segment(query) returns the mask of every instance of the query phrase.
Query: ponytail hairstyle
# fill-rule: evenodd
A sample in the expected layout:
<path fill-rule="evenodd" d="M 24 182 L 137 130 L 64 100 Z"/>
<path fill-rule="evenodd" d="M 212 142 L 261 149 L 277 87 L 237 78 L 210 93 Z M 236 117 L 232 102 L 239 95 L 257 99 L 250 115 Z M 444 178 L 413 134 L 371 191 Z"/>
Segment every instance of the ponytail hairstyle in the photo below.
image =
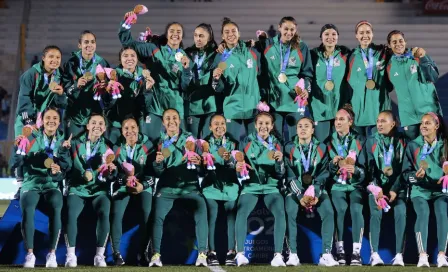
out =
<path fill-rule="evenodd" d="M 442 116 L 433 112 L 429 112 L 424 115 L 432 117 L 435 123 L 439 125 L 439 127 L 437 130 L 437 138 L 443 141 L 443 145 L 444 147 L 441 158 L 442 163 L 448 160 L 448 128 L 444 121 Z"/>
<path fill-rule="evenodd" d="M 296 32 L 291 40 L 291 48 L 298 50 L 299 50 L 300 46 L 300 39 L 301 39 L 298 32 L 298 25 L 296 21 L 293 17 L 289 16 L 285 16 L 287 17 L 284 17 L 280 20 L 279 25 L 280 27 L 283 23 L 288 22 L 292 22 L 296 27 Z"/>
<path fill-rule="evenodd" d="M 400 125 L 399 121 L 397 117 L 393 112 L 392 110 L 384 110 L 380 112 L 379 115 L 384 113 L 385 114 L 389 115 L 391 118 L 395 123 L 395 125 L 392 129 L 392 130 L 394 133 L 399 129 L 397 128 L 401 126 Z"/>
<path fill-rule="evenodd" d="M 229 18 L 228 17 L 224 17 L 222 21 L 222 27 L 221 34 L 223 34 L 224 27 L 229 24 L 230 24 L 234 25 L 237 29 L 239 32 L 239 28 L 238 24 L 233 21 Z"/>
<path fill-rule="evenodd" d="M 216 43 L 213 30 L 211 24 L 201 23 L 194 29 L 201 28 L 208 32 L 209 34 L 209 39 L 207 42 L 207 44 L 204 49 L 206 51 L 210 48 L 214 50 L 218 47 L 217 43 Z"/>
<path fill-rule="evenodd" d="M 352 122 L 352 126 L 354 125 L 355 113 L 354 113 L 352 105 L 348 103 L 344 104 L 342 108 L 339 109 L 339 111 L 343 111 L 347 113 L 349 116 L 349 118 Z"/>

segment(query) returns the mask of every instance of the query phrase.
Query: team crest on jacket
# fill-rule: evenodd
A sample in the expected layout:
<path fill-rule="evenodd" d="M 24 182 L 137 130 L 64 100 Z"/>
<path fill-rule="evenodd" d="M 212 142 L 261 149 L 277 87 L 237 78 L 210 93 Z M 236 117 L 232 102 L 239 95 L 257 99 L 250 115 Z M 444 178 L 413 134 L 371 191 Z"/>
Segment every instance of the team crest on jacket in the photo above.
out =
<path fill-rule="evenodd" d="M 412 74 L 413 74 L 417 72 L 417 66 L 414 64 L 410 66 L 411 75 Z"/>
<path fill-rule="evenodd" d="M 376 64 L 376 69 L 379 70 L 383 70 L 385 67 L 384 60 L 380 60 L 382 61 L 378 61 Z"/>
<path fill-rule="evenodd" d="M 253 68 L 253 63 L 252 59 L 248 59 L 247 62 L 247 68 L 249 68 L 249 69 Z"/>
<path fill-rule="evenodd" d="M 172 68 L 172 72 L 177 73 L 179 70 L 179 66 L 177 64 L 173 64 Z"/>
<path fill-rule="evenodd" d="M 289 66 L 295 66 L 296 64 L 296 58 L 294 57 L 290 57 L 288 63 Z"/>
<path fill-rule="evenodd" d="M 339 67 L 340 66 L 340 62 L 339 58 L 335 57 L 337 58 L 334 58 L 333 65 L 335 67 Z"/>

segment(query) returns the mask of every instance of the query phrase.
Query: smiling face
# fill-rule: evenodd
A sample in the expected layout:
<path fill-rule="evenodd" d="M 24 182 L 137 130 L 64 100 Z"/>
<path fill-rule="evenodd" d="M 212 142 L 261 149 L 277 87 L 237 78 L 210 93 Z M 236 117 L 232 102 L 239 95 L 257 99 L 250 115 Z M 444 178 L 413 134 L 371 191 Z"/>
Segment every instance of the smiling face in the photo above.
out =
<path fill-rule="evenodd" d="M 195 29 L 194 34 L 194 41 L 196 48 L 200 49 L 204 48 L 207 44 L 210 38 L 210 34 L 204 28 L 200 27 L 199 27 Z"/>
<path fill-rule="evenodd" d="M 57 130 L 60 124 L 60 117 L 58 112 L 54 110 L 50 110 L 46 111 L 43 117 L 43 122 L 44 130 L 47 135 L 53 135 Z"/>
<path fill-rule="evenodd" d="M 439 127 L 439 126 L 432 116 L 427 114 L 422 117 L 420 128 L 421 135 L 424 137 L 434 137 L 437 135 L 437 131 Z"/>
<path fill-rule="evenodd" d="M 237 45 L 240 35 L 239 31 L 236 25 L 230 23 L 226 25 L 225 25 L 223 29 L 222 38 L 229 47 L 233 47 Z"/>
<path fill-rule="evenodd" d="M 163 125 L 168 133 L 172 135 L 179 133 L 180 127 L 180 119 L 179 115 L 176 111 L 172 110 L 168 110 L 164 112 L 163 117 Z"/>
<path fill-rule="evenodd" d="M 406 48 L 406 42 L 404 38 L 401 34 L 393 34 L 390 39 L 389 46 L 392 50 L 394 54 L 400 55 L 405 53 Z"/>
<path fill-rule="evenodd" d="M 87 125 L 87 131 L 89 132 L 89 136 L 91 135 L 98 138 L 102 136 L 106 129 L 105 119 L 101 116 L 97 115 L 90 117 L 88 124 Z"/>
<path fill-rule="evenodd" d="M 387 113 L 384 112 L 379 114 L 376 125 L 377 127 L 378 133 L 384 135 L 388 135 L 392 130 L 395 126 L 396 124 L 391 115 Z"/>
<path fill-rule="evenodd" d="M 327 29 L 322 33 L 322 37 L 321 37 L 323 45 L 325 46 L 332 47 L 336 46 L 338 42 L 338 34 L 336 30 L 332 29 Z"/>
<path fill-rule="evenodd" d="M 171 47 L 179 47 L 179 46 L 182 41 L 183 35 L 183 31 L 181 25 L 177 24 L 172 24 L 168 29 L 166 35 L 167 33 L 168 45 Z"/>
<path fill-rule="evenodd" d="M 88 34 L 84 34 L 81 39 L 81 43 L 78 44 L 78 48 L 82 50 L 82 54 L 85 55 L 92 55 L 95 53 L 96 49 L 96 41 L 95 36 L 90 33 L 86 33 Z"/>
<path fill-rule="evenodd" d="M 288 42 L 292 40 L 297 31 L 297 28 L 293 21 L 285 21 L 280 25 L 279 24 L 278 29 L 281 35 L 281 40 L 285 42 Z"/>
<path fill-rule="evenodd" d="M 368 25 L 366 24 L 362 24 L 362 25 L 358 27 L 356 34 L 356 38 L 359 42 L 361 46 L 365 48 L 369 46 L 373 39 L 373 32 L 372 28 Z"/>
<path fill-rule="evenodd" d="M 59 50 L 55 49 L 51 49 L 46 52 L 46 53 L 42 58 L 44 65 L 45 70 L 49 71 L 51 70 L 55 70 L 59 68 L 61 63 L 61 54 Z"/>
<path fill-rule="evenodd" d="M 211 124 L 209 128 L 215 138 L 220 138 L 224 136 L 226 132 L 226 121 L 224 117 L 219 115 L 217 115 L 211 120 Z"/>
<path fill-rule="evenodd" d="M 258 135 L 259 136 L 264 139 L 266 139 L 270 134 L 274 126 L 274 124 L 272 119 L 270 116 L 266 115 L 262 114 L 264 115 L 259 115 L 256 119 L 255 124 L 255 128 Z"/>
<path fill-rule="evenodd" d="M 348 134 L 348 133 L 353 122 L 348 114 L 345 110 L 341 110 L 337 112 L 335 120 L 335 128 L 337 132 L 344 135 Z"/>
<path fill-rule="evenodd" d="M 139 128 L 135 120 L 133 119 L 126 119 L 122 126 L 122 134 L 125 138 L 127 143 L 129 144 L 133 144 L 136 142 L 137 142 L 139 132 Z"/>
<path fill-rule="evenodd" d="M 299 138 L 300 139 L 305 140 L 310 140 L 314 132 L 314 130 L 312 122 L 307 118 L 302 118 L 297 124 L 297 134 Z"/>
<path fill-rule="evenodd" d="M 127 49 L 122 52 L 120 57 L 123 68 L 127 69 L 128 70 L 134 70 L 138 62 L 137 56 L 136 52 L 132 49 Z"/>

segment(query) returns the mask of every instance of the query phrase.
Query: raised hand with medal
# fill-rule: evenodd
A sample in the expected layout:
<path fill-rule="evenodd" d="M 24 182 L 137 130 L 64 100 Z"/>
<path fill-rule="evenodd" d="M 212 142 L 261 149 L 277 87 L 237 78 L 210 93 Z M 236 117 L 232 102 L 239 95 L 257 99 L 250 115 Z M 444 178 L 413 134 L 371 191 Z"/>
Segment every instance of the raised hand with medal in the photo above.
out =
<path fill-rule="evenodd" d="M 301 155 L 301 161 L 303 166 L 302 181 L 304 184 L 308 185 L 312 183 L 312 177 L 311 173 L 309 173 L 311 161 L 311 156 L 313 144 L 314 143 L 310 142 L 307 156 L 305 156 L 302 146 L 299 143 L 299 148 Z"/>
<path fill-rule="evenodd" d="M 268 142 L 267 142 L 261 138 L 261 137 L 257 135 L 258 140 L 262 143 L 262 145 L 266 147 L 268 150 L 267 156 L 269 160 L 270 160 L 278 159 L 278 155 L 280 155 L 275 153 L 277 153 L 274 146 L 272 136 L 269 136 L 268 138 Z M 279 152 L 280 153 L 281 155 L 281 152 Z"/>
<path fill-rule="evenodd" d="M 286 72 L 286 68 L 288 63 L 291 50 L 291 46 L 290 44 L 283 56 L 283 44 L 280 40 L 280 74 L 278 75 L 278 79 L 280 83 L 285 83 L 287 80 Z"/>
<path fill-rule="evenodd" d="M 366 53 L 362 49 L 361 52 L 363 60 L 366 70 L 367 79 L 366 84 L 366 88 L 371 90 L 375 89 L 376 84 L 374 80 L 373 79 L 373 70 L 374 64 L 373 49 L 371 48 L 368 49 L 369 59 L 367 59 Z"/>
<path fill-rule="evenodd" d="M 162 143 L 161 154 L 162 154 L 164 158 L 166 158 L 170 157 L 171 153 L 171 152 L 169 149 L 169 148 L 173 143 L 177 141 L 178 137 L 178 135 L 177 134 L 172 137 L 170 139 L 168 135 L 165 135 L 164 139 Z"/>
<path fill-rule="evenodd" d="M 221 140 L 222 141 L 218 141 L 213 137 L 210 138 L 210 143 L 212 147 L 213 145 L 215 149 L 216 148 L 219 156 L 223 158 L 225 157 L 224 155 L 225 153 L 229 153 L 227 149 L 226 150 L 226 145 L 227 141 L 225 136 L 223 136 Z M 216 147 L 217 146 L 218 146 L 220 147 Z M 229 155 L 230 157 L 230 154 Z"/>
<path fill-rule="evenodd" d="M 417 178 L 423 178 L 428 168 L 429 170 L 429 164 L 426 160 L 427 156 L 429 156 L 434 150 L 437 145 L 437 139 L 435 139 L 433 143 L 432 143 L 430 148 L 429 145 L 426 141 L 421 152 L 420 157 L 419 169 L 416 174 Z"/>
<path fill-rule="evenodd" d="M 388 149 L 386 149 L 386 147 L 384 143 L 383 144 L 383 149 L 384 153 L 383 156 L 384 160 L 384 164 L 383 173 L 388 177 L 392 176 L 393 172 L 392 163 L 392 158 L 394 151 L 394 147 L 393 142 L 394 138 L 392 138 Z"/>
<path fill-rule="evenodd" d="M 56 82 L 56 73 L 57 75 L 56 69 L 52 74 L 51 80 L 49 80 L 49 74 L 48 76 L 45 72 L 44 75 L 44 82 L 49 85 L 48 86 L 51 92 L 60 95 L 64 94 L 63 93 L 63 87 Z"/>

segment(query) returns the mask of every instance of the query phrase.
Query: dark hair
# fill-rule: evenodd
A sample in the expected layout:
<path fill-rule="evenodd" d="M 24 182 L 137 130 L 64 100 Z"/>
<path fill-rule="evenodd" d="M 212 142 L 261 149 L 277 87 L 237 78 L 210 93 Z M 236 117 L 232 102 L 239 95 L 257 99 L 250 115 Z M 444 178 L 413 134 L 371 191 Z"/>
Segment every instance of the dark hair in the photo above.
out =
<path fill-rule="evenodd" d="M 229 24 L 233 24 L 238 30 L 239 32 L 239 28 L 238 24 L 233 21 L 229 18 L 228 17 L 224 17 L 222 21 L 222 27 L 221 34 L 223 34 L 224 27 Z"/>
<path fill-rule="evenodd" d="M 129 46 L 125 46 L 121 48 L 119 52 L 119 60 L 121 65 L 121 56 L 124 51 L 127 50 L 131 49 L 132 50 L 137 54 L 137 53 L 133 47 Z"/>
<path fill-rule="evenodd" d="M 174 108 L 169 108 L 165 110 L 164 109 L 162 116 L 162 120 L 164 116 L 165 116 L 166 112 L 171 111 L 169 110 L 174 111 L 175 111 L 179 117 L 180 119 L 180 115 L 178 110 Z"/>
<path fill-rule="evenodd" d="M 58 115 L 60 119 L 61 117 L 61 113 L 60 113 L 58 108 L 51 106 L 49 107 L 47 107 L 42 113 L 42 120 L 43 118 L 47 112 L 53 110 L 51 111 L 55 111 Z"/>
<path fill-rule="evenodd" d="M 61 55 L 62 55 L 62 51 L 61 50 L 58 46 L 54 45 L 47 45 L 44 49 L 42 53 L 42 56 L 45 57 L 47 53 L 51 50 L 58 50 Z"/>
<path fill-rule="evenodd" d="M 93 113 L 89 116 L 88 121 L 89 123 L 90 121 L 93 117 L 99 116 L 102 117 L 105 121 L 106 123 L 106 119 L 104 115 L 100 113 Z"/>
<path fill-rule="evenodd" d="M 79 37 L 78 42 L 80 44 L 82 43 L 82 39 L 84 35 L 89 34 L 93 35 L 96 42 L 96 35 L 92 32 L 89 30 L 85 30 L 81 32 Z"/>
<path fill-rule="evenodd" d="M 174 25 L 178 25 L 181 27 L 182 31 L 182 40 L 180 43 L 179 48 L 183 48 L 183 40 L 185 36 L 185 33 L 183 25 L 177 22 L 171 22 L 167 24 L 165 28 L 164 34 L 159 36 L 156 40 L 155 42 L 160 46 L 166 45 L 168 41 L 168 31 L 170 27 Z"/>
<path fill-rule="evenodd" d="M 384 110 L 380 112 L 378 116 L 381 114 L 386 114 L 390 116 L 391 118 L 395 123 L 394 127 L 392 129 L 393 132 L 395 132 L 399 129 L 397 128 L 400 127 L 398 117 L 394 114 L 392 110 Z"/>
<path fill-rule="evenodd" d="M 270 134 L 274 136 L 279 140 L 282 141 L 282 138 L 277 131 L 275 125 L 275 117 L 268 112 L 262 111 L 255 116 L 254 120 L 254 124 L 255 126 L 258 120 L 261 116 L 266 116 L 270 118 L 273 125 L 273 129 L 271 130 Z"/>
<path fill-rule="evenodd" d="M 404 40 L 405 38 L 405 36 L 403 32 L 399 30 L 394 30 L 390 32 L 387 36 L 387 44 L 390 44 L 391 40 L 391 38 L 393 35 L 400 34 L 403 38 Z"/>
<path fill-rule="evenodd" d="M 312 128 L 315 128 L 314 120 L 310 117 L 302 117 L 297 121 L 296 125 L 298 125 L 298 124 L 301 120 L 305 120 L 304 119 L 309 121 L 312 125 Z"/>
<path fill-rule="evenodd" d="M 209 34 L 209 41 L 208 39 L 207 44 L 205 47 L 206 50 L 209 47 L 215 48 L 217 47 L 217 43 L 216 43 L 213 30 L 211 24 L 201 23 L 194 29 L 201 28 L 208 32 Z"/>
<path fill-rule="evenodd" d="M 136 123 L 138 128 L 139 128 L 139 125 L 136 119 L 137 118 L 135 118 L 132 116 L 128 116 L 124 118 L 121 124 L 122 126 L 123 127 L 125 123 L 126 122 L 130 120 L 132 120 Z"/>
<path fill-rule="evenodd" d="M 294 49 L 298 50 L 300 47 L 300 37 L 298 33 L 298 25 L 296 21 L 293 17 L 289 16 L 285 16 L 287 17 L 284 17 L 280 20 L 279 25 L 280 26 L 284 23 L 288 21 L 293 23 L 296 27 L 296 32 L 293 37 L 291 41 L 291 47 Z"/>
<path fill-rule="evenodd" d="M 209 126 L 213 125 L 212 124 L 212 122 L 216 117 L 220 117 L 224 118 L 225 121 L 225 117 L 221 114 L 213 114 L 210 119 Z"/>

